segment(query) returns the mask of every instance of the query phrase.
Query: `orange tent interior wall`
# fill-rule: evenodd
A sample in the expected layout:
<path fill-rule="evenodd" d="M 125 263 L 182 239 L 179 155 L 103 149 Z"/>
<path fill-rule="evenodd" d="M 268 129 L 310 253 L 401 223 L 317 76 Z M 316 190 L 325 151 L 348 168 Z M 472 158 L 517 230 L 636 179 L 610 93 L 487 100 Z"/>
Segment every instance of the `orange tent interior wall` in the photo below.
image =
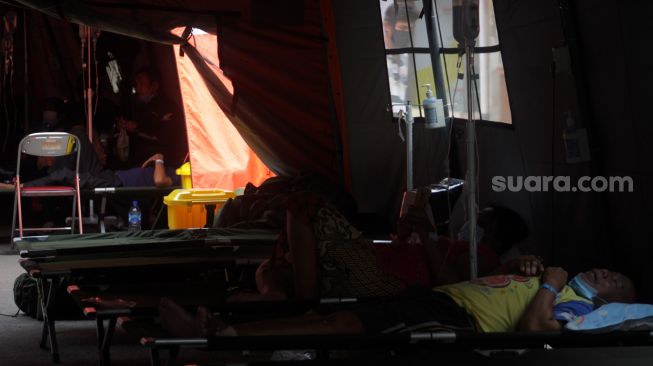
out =
<path fill-rule="evenodd" d="M 248 146 L 231 122 L 228 116 L 219 106 L 212 96 L 203 79 L 189 58 L 181 55 L 177 44 L 174 49 L 186 122 L 193 188 L 216 188 L 230 190 L 245 186 L 249 182 L 257 186 L 266 179 L 275 175 L 270 170 Z M 233 96 L 233 85 L 220 69 L 217 48 L 217 36 L 209 34 L 195 34 L 189 42 L 200 52 L 216 75 Z M 173 30 L 174 34 L 181 34 L 183 28 Z"/>

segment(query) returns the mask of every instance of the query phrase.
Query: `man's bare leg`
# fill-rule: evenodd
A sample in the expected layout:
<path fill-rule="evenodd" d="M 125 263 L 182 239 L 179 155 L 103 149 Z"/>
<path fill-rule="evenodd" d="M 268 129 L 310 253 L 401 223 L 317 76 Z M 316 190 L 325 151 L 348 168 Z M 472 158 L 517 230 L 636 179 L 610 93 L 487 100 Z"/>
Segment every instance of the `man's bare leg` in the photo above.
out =
<path fill-rule="evenodd" d="M 299 316 L 259 321 L 232 325 L 231 327 L 213 316 L 204 308 L 199 308 L 195 318 L 190 314 L 169 299 L 162 299 L 160 306 L 160 312 L 161 324 L 166 330 L 175 335 L 185 337 L 190 337 L 214 335 L 235 335 L 252 336 L 275 335 L 301 335 L 334 334 L 355 334 L 364 332 L 364 327 L 355 313 L 344 311 L 324 316 L 316 313 L 311 313 Z"/>
<path fill-rule="evenodd" d="M 317 245 L 312 226 L 304 215 L 287 210 L 286 215 L 286 228 L 292 261 L 294 277 L 294 294 L 297 299 L 314 299 L 320 297 L 320 292 L 318 286 L 318 260 Z"/>

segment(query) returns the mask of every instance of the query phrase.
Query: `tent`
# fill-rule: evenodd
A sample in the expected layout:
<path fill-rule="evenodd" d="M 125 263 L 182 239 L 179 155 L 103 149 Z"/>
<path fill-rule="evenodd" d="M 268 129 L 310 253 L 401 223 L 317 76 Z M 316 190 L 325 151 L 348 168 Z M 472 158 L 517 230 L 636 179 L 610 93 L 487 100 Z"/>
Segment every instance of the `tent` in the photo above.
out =
<path fill-rule="evenodd" d="M 641 280 L 646 278 L 651 249 L 645 228 L 650 227 L 650 170 L 646 164 L 652 132 L 647 119 L 648 79 L 645 41 L 652 36 L 648 20 L 653 5 L 633 2 L 607 2 L 559 0 L 514 1 L 493 0 L 510 104 L 512 125 L 478 122 L 480 206 L 494 202 L 514 209 L 527 219 L 531 230 L 529 249 L 543 255 L 547 264 L 564 266 L 573 273 L 591 266 L 613 266 Z M 310 170 L 350 189 L 361 212 L 382 214 L 390 220 L 395 216 L 404 186 L 404 147 L 396 135 L 397 126 L 386 106 L 391 102 L 378 0 L 191 1 L 74 1 L 22 0 L 8 2 L 27 8 L 28 20 L 39 11 L 55 18 L 95 26 L 107 31 L 160 43 L 178 45 L 209 87 L 210 94 L 248 145 L 275 174 L 288 175 Z M 491 183 L 492 176 L 628 176 L 634 179 L 635 192 L 494 192 Z M 446 176 L 445 162 L 449 149 L 452 176 L 464 171 L 464 151 L 455 148 L 465 142 L 464 128 L 456 121 L 450 146 L 445 131 L 426 133 L 416 124 L 416 185 L 430 184 Z M 592 155 L 590 162 L 570 164 L 564 160 L 565 112 L 571 112 L 588 131 Z M 216 35 L 219 65 L 203 56 L 199 46 L 170 30 L 195 27 Z M 554 57 L 552 50 L 564 45 L 570 56 L 567 63 Z M 652 284 L 642 281 L 643 293 L 653 294 Z"/>

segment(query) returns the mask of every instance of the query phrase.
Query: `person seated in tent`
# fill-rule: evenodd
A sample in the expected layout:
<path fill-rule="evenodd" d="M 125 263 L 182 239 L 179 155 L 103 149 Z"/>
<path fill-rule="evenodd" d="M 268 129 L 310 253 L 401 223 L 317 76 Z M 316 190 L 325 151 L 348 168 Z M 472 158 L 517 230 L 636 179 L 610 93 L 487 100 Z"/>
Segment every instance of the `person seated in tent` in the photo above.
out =
<path fill-rule="evenodd" d="M 119 159 L 130 167 L 139 164 L 149 156 L 157 152 L 162 152 L 170 159 L 173 164 L 180 164 L 183 157 L 183 148 L 184 138 L 179 139 L 180 131 L 184 131 L 180 113 L 175 103 L 165 98 L 160 89 L 160 76 L 151 68 L 142 68 L 134 75 L 134 87 L 136 98 L 131 116 L 120 116 L 117 120 L 118 135 L 116 139 L 116 148 Z M 126 133 L 126 136 L 119 136 Z M 128 142 L 124 139 L 128 137 Z M 126 148 L 123 144 L 128 144 Z"/>
<path fill-rule="evenodd" d="M 444 329 L 483 332 L 536 331 L 558 331 L 565 323 L 594 310 L 597 306 L 612 302 L 633 303 L 636 299 L 636 292 L 632 281 L 623 274 L 603 269 L 595 269 L 581 273 L 568 282 L 568 274 L 564 269 L 557 267 L 547 267 L 540 276 L 498 275 L 432 288 L 412 288 L 398 297 L 375 302 L 366 302 L 350 305 L 343 310 L 334 312 L 325 307 L 316 309 L 308 314 L 294 317 L 228 325 L 211 315 L 206 308 L 200 307 L 194 317 L 169 299 L 163 298 L 159 305 L 161 325 L 172 334 L 179 336 L 230 336 L 348 334 L 366 333 L 383 334 Z"/>
<path fill-rule="evenodd" d="M 286 231 L 281 235 L 272 258 L 261 264 L 256 273 L 257 287 L 260 295 L 244 293 L 234 295 L 229 301 L 279 300 L 293 297 L 301 299 L 324 297 L 382 297 L 398 295 L 409 286 L 419 284 L 428 286 L 458 282 L 469 278 L 468 243 L 451 242 L 445 237 L 438 237 L 435 242 L 430 234 L 434 230 L 425 214 L 425 205 L 428 198 L 427 190 L 421 189 L 416 203 L 398 223 L 398 234 L 392 245 L 374 244 L 353 227 L 332 205 L 319 196 L 303 193 L 294 194 L 288 199 Z M 519 271 L 526 275 L 537 275 L 544 269 L 540 259 L 531 255 L 518 257 L 500 265 L 499 255 L 529 234 L 525 224 L 514 211 L 510 216 L 504 210 L 484 210 L 478 222 L 487 228 L 478 249 L 480 275 L 507 273 Z M 419 243 L 407 242 L 414 232 L 418 235 Z M 513 228 L 520 236 L 514 236 L 509 227 Z"/>
<path fill-rule="evenodd" d="M 94 129 L 94 144 L 88 140 L 85 124 L 85 118 L 82 105 L 70 104 L 57 97 L 49 97 L 44 102 L 42 118 L 38 123 L 38 127 L 32 132 L 68 132 L 75 135 L 80 139 L 81 149 L 83 157 L 80 161 L 80 173 L 97 174 L 101 171 L 106 161 L 104 152 Z M 74 155 L 58 157 L 33 156 L 21 154 L 21 179 L 26 182 L 44 178 L 55 171 L 65 168 L 74 169 L 76 157 Z M 69 199 L 48 199 L 47 208 L 39 197 L 33 197 L 26 209 L 31 210 L 29 217 L 35 217 L 44 216 L 43 220 L 47 226 L 65 216 L 62 210 L 68 205 Z"/>

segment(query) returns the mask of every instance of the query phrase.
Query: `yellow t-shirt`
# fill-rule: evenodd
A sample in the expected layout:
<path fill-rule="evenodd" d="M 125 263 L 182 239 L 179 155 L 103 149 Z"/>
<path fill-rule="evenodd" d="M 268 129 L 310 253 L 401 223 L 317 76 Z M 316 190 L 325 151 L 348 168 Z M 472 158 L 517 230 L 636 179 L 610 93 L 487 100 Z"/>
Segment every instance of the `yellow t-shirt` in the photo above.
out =
<path fill-rule="evenodd" d="M 437 287 L 433 290 L 442 292 L 448 295 L 460 306 L 466 309 L 469 314 L 473 317 L 479 330 L 483 332 L 501 332 L 514 331 L 522 314 L 537 292 L 540 286 L 540 277 L 527 277 L 516 275 L 498 275 L 496 276 L 484 277 L 471 281 Z M 578 301 L 591 304 L 589 300 L 577 295 L 569 286 L 565 286 L 561 292 L 554 305 L 572 301 Z"/>

